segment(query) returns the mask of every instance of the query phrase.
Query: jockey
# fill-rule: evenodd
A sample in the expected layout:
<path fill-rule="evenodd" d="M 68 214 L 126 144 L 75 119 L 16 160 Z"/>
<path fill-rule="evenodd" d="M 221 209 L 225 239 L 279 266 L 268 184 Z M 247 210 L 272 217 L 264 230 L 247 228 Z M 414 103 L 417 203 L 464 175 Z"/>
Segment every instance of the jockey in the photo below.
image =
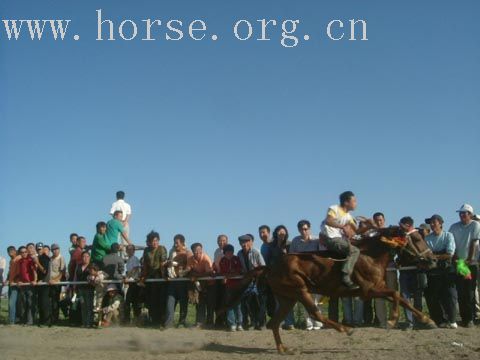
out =
<path fill-rule="evenodd" d="M 322 223 L 321 228 L 321 234 L 326 237 L 325 242 L 328 249 L 347 257 L 342 267 L 342 271 L 343 275 L 342 280 L 343 284 L 349 289 L 353 290 L 358 288 L 358 285 L 354 284 L 351 279 L 351 275 L 360 253 L 359 249 L 350 243 L 350 239 L 354 234 L 357 228 L 355 220 L 350 213 L 357 207 L 357 201 L 355 195 L 350 191 L 346 191 L 339 196 L 340 204 L 329 207 L 326 218 Z"/>

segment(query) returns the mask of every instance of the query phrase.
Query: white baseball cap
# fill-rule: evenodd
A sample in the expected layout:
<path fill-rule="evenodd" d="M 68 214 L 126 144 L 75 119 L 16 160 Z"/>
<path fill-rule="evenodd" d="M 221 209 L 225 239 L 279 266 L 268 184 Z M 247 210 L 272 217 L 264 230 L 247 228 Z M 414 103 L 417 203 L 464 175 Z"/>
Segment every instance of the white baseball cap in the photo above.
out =
<path fill-rule="evenodd" d="M 459 210 L 456 211 L 458 212 L 470 212 L 473 216 L 474 212 L 473 207 L 470 205 L 465 203 L 465 204 L 462 205 Z"/>

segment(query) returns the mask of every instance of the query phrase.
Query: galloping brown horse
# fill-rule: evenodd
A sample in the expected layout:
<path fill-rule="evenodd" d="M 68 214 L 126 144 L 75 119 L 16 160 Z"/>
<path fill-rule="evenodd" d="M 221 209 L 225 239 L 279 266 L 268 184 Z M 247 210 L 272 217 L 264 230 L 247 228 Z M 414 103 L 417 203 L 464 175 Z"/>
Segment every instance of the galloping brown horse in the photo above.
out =
<path fill-rule="evenodd" d="M 393 303 L 392 313 L 388 323 L 388 327 L 394 327 L 398 321 L 399 313 L 399 305 L 409 310 L 423 323 L 434 328 L 434 322 L 421 312 L 411 306 L 409 302 L 403 299 L 397 291 L 387 288 L 385 281 L 386 270 L 392 248 L 411 255 L 429 267 L 432 262 L 431 252 L 426 251 L 428 245 L 412 243 L 399 227 L 391 227 L 382 229 L 372 230 L 363 235 L 358 243 L 361 253 L 351 278 L 361 288 L 354 290 L 349 290 L 342 284 L 341 273 L 342 260 L 328 252 L 288 254 L 271 267 L 259 267 L 246 274 L 240 285 L 236 298 L 228 306 L 239 300 L 244 290 L 255 280 L 260 288 L 268 284 L 279 303 L 279 307 L 267 326 L 272 329 L 278 351 L 283 354 L 287 349 L 282 343 L 279 332 L 280 324 L 293 307 L 297 301 L 301 302 L 312 318 L 325 324 L 341 332 L 351 335 L 352 329 L 331 320 L 321 314 L 317 308 L 310 294 L 314 293 L 334 297 L 352 297 L 359 296 L 365 300 L 373 298 L 385 298 Z"/>

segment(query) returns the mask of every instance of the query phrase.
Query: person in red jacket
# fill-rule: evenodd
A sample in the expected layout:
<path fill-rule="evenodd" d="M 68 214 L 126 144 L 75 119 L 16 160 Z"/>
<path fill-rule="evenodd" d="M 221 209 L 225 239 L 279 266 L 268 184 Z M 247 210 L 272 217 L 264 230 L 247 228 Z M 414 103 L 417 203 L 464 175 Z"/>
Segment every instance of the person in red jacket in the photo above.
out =
<path fill-rule="evenodd" d="M 234 255 L 234 246 L 229 244 L 223 247 L 224 256 L 220 261 L 219 265 L 220 269 L 220 273 L 226 277 L 224 280 L 226 291 L 226 299 L 228 303 L 232 294 L 232 292 L 239 286 L 240 279 L 235 279 L 229 278 L 241 275 L 242 271 L 242 266 L 239 257 Z M 243 324 L 243 319 L 240 302 L 232 308 L 228 309 L 227 314 L 227 322 L 230 331 L 243 331 L 242 322 Z"/>
<path fill-rule="evenodd" d="M 20 321 L 29 325 L 33 325 L 33 287 L 37 281 L 37 274 L 34 260 L 28 254 L 26 246 L 21 246 L 18 250 L 21 257 L 18 261 L 18 270 L 15 281 L 19 286 Z"/>

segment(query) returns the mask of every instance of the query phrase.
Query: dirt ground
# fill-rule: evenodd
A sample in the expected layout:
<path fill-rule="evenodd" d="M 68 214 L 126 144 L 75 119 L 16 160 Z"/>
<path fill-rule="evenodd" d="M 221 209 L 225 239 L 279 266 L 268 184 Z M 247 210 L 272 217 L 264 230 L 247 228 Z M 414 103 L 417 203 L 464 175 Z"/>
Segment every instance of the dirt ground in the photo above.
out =
<path fill-rule="evenodd" d="M 0 326 L 0 358 L 6 360 L 15 359 L 56 360 L 99 359 L 131 360 L 140 359 L 191 359 L 200 360 L 223 359 L 227 357 L 231 359 L 270 359 L 280 357 L 275 350 L 273 338 L 270 331 L 249 331 L 232 333 L 220 331 L 211 331 L 195 329 L 175 329 L 163 330 L 132 328 L 86 329 L 63 327 L 44 328 L 20 326 Z M 302 330 L 282 331 L 283 342 L 294 351 L 290 358 L 321 359 L 428 359 L 432 358 L 451 359 L 480 359 L 480 327 L 471 329 L 408 331 L 367 328 L 357 329 L 351 337 L 329 330 L 309 332 Z"/>

